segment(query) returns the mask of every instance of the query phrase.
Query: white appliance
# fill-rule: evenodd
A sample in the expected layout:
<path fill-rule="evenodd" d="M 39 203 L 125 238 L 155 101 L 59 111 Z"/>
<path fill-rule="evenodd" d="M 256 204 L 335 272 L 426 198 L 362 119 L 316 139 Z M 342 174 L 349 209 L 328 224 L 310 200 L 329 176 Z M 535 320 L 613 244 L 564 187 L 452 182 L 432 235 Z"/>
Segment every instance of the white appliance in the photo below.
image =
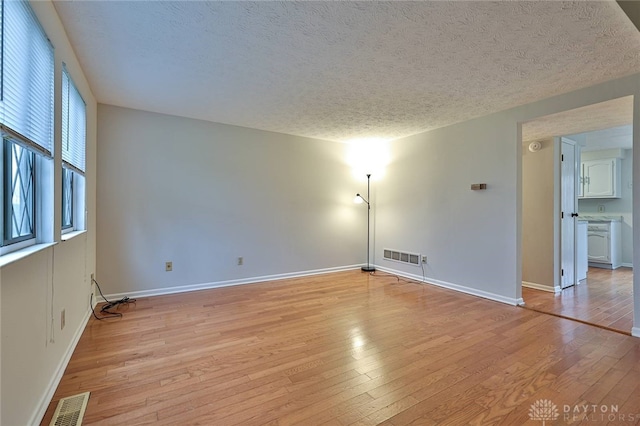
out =
<path fill-rule="evenodd" d="M 619 220 L 600 220 L 596 221 L 589 221 L 588 228 L 588 254 L 589 266 L 611 269 L 615 269 L 621 266 L 621 229 Z"/>
<path fill-rule="evenodd" d="M 588 264 L 588 222 L 584 220 L 578 220 L 577 225 L 576 245 L 577 265 L 577 279 L 579 282 L 584 280 L 587 278 Z"/>

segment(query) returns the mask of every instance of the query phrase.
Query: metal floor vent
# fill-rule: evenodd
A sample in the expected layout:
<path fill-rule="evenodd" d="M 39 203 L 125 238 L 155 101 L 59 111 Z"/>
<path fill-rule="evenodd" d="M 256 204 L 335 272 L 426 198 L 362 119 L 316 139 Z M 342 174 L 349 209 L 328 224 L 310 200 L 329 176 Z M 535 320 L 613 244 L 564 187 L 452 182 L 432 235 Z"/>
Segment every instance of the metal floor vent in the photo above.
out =
<path fill-rule="evenodd" d="M 418 266 L 420 265 L 420 256 L 419 254 L 403 252 L 387 249 L 383 249 L 383 255 L 384 259 L 389 260 L 410 264 Z"/>
<path fill-rule="evenodd" d="M 84 415 L 89 398 L 91 392 L 87 392 L 69 397 L 60 399 L 52 420 L 49 426 L 80 426 Z"/>

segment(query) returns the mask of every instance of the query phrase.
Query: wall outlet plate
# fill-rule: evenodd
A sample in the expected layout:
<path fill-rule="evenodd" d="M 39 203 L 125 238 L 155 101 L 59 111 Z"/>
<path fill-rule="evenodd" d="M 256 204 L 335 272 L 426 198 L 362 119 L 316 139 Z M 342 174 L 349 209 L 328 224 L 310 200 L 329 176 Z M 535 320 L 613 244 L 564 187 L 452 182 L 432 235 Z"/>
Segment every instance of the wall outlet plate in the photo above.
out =
<path fill-rule="evenodd" d="M 170 261 L 165 263 L 165 271 L 169 272 L 172 271 L 172 261 L 171 263 Z"/>

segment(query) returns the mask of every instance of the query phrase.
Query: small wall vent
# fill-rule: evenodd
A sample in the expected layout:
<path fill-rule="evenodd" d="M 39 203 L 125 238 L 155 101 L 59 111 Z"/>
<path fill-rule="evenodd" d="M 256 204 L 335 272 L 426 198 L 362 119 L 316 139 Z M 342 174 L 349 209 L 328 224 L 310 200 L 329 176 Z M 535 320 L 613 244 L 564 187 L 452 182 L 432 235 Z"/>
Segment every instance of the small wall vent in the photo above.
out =
<path fill-rule="evenodd" d="M 383 256 L 385 260 L 390 260 L 413 265 L 420 266 L 420 254 L 399 251 L 388 249 L 383 249 Z"/>
<path fill-rule="evenodd" d="M 77 395 L 65 398 L 59 400 L 57 407 L 52 420 L 49 426 L 80 426 L 84 415 L 90 394 L 90 391 Z"/>

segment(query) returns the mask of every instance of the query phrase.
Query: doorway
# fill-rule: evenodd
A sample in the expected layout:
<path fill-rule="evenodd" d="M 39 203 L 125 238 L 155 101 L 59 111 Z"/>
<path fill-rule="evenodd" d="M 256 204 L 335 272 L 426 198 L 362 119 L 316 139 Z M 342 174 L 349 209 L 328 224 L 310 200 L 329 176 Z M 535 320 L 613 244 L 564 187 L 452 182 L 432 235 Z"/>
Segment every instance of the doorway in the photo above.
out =
<path fill-rule="evenodd" d="M 523 154 L 522 171 L 523 228 L 522 294 L 526 307 L 569 318 L 629 334 L 633 325 L 633 252 L 632 202 L 633 97 L 630 96 L 541 118 L 527 127 L 528 123 L 522 125 Z M 586 238 L 588 224 L 602 219 L 615 219 L 624 231 L 624 260 L 617 265 L 595 262 L 593 253 L 584 279 L 579 271 L 582 257 L 588 257 L 588 248 L 582 252 L 577 242 Z M 602 186 L 588 186 L 588 176 L 584 176 L 584 159 L 592 169 L 599 155 L 616 158 L 613 163 L 618 165 L 620 173 L 613 185 L 618 185 L 616 196 L 603 195 Z M 571 169 L 562 160 L 573 155 L 577 158 L 575 179 L 571 179 Z M 600 117 L 581 129 L 575 126 L 585 123 L 584 116 Z M 542 147 L 538 152 L 532 152 L 530 146 L 534 141 Z M 575 143 L 575 153 L 565 141 L 561 136 Z M 552 131 L 543 136 L 539 130 L 546 126 Z M 535 188 L 540 185 L 548 187 L 546 193 Z M 593 112 L 615 110 L 615 114 Z M 553 256 L 543 253 L 544 249 L 553 252 Z M 540 214 L 547 214 L 546 219 L 541 219 Z M 536 260 L 532 266 L 531 258 Z"/>

